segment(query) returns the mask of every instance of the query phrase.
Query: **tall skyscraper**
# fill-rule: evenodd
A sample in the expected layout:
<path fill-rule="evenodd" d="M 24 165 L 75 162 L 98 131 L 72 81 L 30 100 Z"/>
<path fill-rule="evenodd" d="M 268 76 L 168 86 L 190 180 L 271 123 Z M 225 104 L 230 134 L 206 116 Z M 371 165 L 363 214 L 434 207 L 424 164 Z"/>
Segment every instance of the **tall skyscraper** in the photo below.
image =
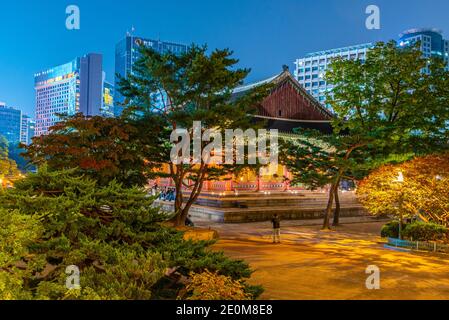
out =
<path fill-rule="evenodd" d="M 115 51 L 115 71 L 116 75 L 115 82 L 115 95 L 114 99 L 115 107 L 115 115 L 117 116 L 122 113 L 123 109 L 119 104 L 124 100 L 118 90 L 119 86 L 118 85 L 119 77 L 118 79 L 117 74 L 126 79 L 127 79 L 129 75 L 133 73 L 133 65 L 140 58 L 139 47 L 142 45 L 149 47 L 160 53 L 172 52 L 176 54 L 180 54 L 186 52 L 188 48 L 186 45 L 160 41 L 158 40 L 150 40 L 128 34 L 124 39 L 117 43 Z"/>
<path fill-rule="evenodd" d="M 36 135 L 40 136 L 48 133 L 49 128 L 59 121 L 59 114 L 73 115 L 80 112 L 88 116 L 93 116 L 100 115 L 100 109 L 102 105 L 103 76 L 102 65 L 102 54 L 89 54 L 82 57 L 79 57 L 68 63 L 35 74 L 36 106 Z"/>
<path fill-rule="evenodd" d="M 21 140 L 20 142 L 27 145 L 31 144 L 33 138 L 35 134 L 35 122 L 32 118 L 28 116 L 23 114 L 22 116 L 21 127 Z"/>
<path fill-rule="evenodd" d="M 442 31 L 435 29 L 410 29 L 400 34 L 399 45 L 403 47 L 415 44 L 419 41 L 420 43 L 422 53 L 425 58 L 436 57 L 443 59 L 446 63 L 446 67 L 449 71 L 449 40 L 443 39 Z M 428 72 L 428 69 L 425 70 Z"/>
<path fill-rule="evenodd" d="M 309 53 L 304 58 L 300 58 L 295 61 L 295 70 L 294 75 L 303 87 L 313 96 L 323 104 L 325 104 L 325 98 L 326 92 L 331 92 L 333 88 L 323 78 L 328 67 L 334 58 L 339 57 L 355 60 L 365 60 L 367 52 L 374 46 L 373 42 L 341 48 Z M 424 57 L 441 57 L 445 62 L 449 71 L 449 41 L 443 39 L 441 31 L 434 29 L 411 29 L 401 34 L 397 45 L 404 47 L 420 41 L 421 43 L 421 49 Z"/>
<path fill-rule="evenodd" d="M 9 143 L 15 144 L 19 144 L 21 140 L 21 128 L 22 114 L 21 110 L 9 107 L 6 106 L 6 103 L 0 102 L 0 135 L 7 139 Z"/>
<path fill-rule="evenodd" d="M 79 75 L 80 85 L 80 112 L 89 116 L 97 116 L 101 114 L 100 110 L 102 105 L 103 85 L 103 58 L 101 54 L 89 54 L 79 59 L 80 63 Z"/>

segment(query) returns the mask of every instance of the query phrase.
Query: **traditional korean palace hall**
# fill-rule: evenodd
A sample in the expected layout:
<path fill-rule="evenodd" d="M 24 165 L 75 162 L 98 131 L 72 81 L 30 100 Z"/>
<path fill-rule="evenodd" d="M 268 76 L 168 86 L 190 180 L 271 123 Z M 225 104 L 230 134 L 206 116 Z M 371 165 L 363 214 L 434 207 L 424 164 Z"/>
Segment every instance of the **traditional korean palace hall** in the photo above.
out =
<path fill-rule="evenodd" d="M 205 181 L 203 188 L 203 192 L 190 212 L 193 217 L 226 223 L 239 222 L 263 221 L 271 218 L 274 213 L 278 213 L 283 219 L 309 219 L 322 217 L 327 201 L 327 190 L 308 191 L 304 186 L 290 186 L 291 175 L 284 166 L 279 165 L 277 174 L 264 175 L 262 170 L 259 176 L 252 172 L 248 172 L 224 181 Z M 233 93 L 233 97 L 239 97 L 255 87 L 267 83 L 272 83 L 271 93 L 257 106 L 258 112 L 255 118 L 265 121 L 267 129 L 277 129 L 281 136 L 294 136 L 294 128 L 308 128 L 320 130 L 324 133 L 330 133 L 333 115 L 302 87 L 289 71 L 287 67 L 283 67 L 283 72 L 271 78 L 256 83 L 236 88 Z M 365 215 L 363 208 L 358 202 L 353 192 L 341 192 L 341 216 L 354 216 Z M 170 179 L 159 179 L 155 182 L 161 187 L 168 187 L 172 186 Z M 159 202 L 167 210 L 172 210 L 173 204 L 165 202 Z"/>

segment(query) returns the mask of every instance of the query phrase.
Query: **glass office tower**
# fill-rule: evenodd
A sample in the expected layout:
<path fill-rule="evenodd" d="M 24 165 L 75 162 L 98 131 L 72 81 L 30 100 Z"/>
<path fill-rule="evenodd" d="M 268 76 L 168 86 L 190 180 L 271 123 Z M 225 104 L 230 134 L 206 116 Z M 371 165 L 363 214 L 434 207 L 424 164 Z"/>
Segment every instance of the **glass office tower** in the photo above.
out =
<path fill-rule="evenodd" d="M 89 54 L 82 57 L 77 58 L 70 62 L 35 74 L 36 108 L 36 135 L 40 136 L 48 133 L 49 128 L 59 121 L 59 114 L 73 115 L 80 112 L 88 116 L 93 116 L 100 115 L 100 109 L 102 105 L 103 76 L 102 65 L 102 54 Z"/>
<path fill-rule="evenodd" d="M 22 116 L 21 125 L 21 143 L 27 145 L 31 144 L 33 138 L 35 133 L 35 122 L 32 118 L 28 116 L 23 114 Z"/>
<path fill-rule="evenodd" d="M 117 74 L 126 79 L 127 79 L 129 75 L 133 73 L 133 65 L 140 58 L 139 49 L 141 45 L 151 48 L 160 53 L 172 52 L 176 54 L 180 54 L 186 52 L 188 47 L 186 45 L 169 42 L 165 42 L 157 40 L 150 40 L 128 34 L 124 39 L 117 43 L 115 53 L 115 71 L 116 75 L 115 82 L 115 94 L 114 98 L 115 108 L 115 115 L 118 116 L 121 114 L 123 109 L 120 105 L 124 100 L 118 89 L 119 88 L 118 84 L 119 80 Z"/>
<path fill-rule="evenodd" d="M 420 42 L 421 50 L 423 52 L 423 56 L 427 58 L 433 57 L 437 57 L 442 59 L 445 61 L 447 70 L 449 70 L 449 41 L 443 38 L 442 31 L 435 29 L 410 29 L 400 34 L 399 45 L 403 47 L 415 44 L 415 43 Z M 430 70 L 426 69 L 425 71 L 427 72 Z"/>
<path fill-rule="evenodd" d="M 101 111 L 101 115 L 104 117 L 114 117 L 114 86 L 110 83 L 106 81 L 104 81 L 103 92 L 103 102 Z"/>
<path fill-rule="evenodd" d="M 21 139 L 21 128 L 22 114 L 21 110 L 13 108 L 7 107 L 5 103 L 0 102 L 0 135 L 7 139 L 9 143 L 15 144 L 19 144 Z"/>

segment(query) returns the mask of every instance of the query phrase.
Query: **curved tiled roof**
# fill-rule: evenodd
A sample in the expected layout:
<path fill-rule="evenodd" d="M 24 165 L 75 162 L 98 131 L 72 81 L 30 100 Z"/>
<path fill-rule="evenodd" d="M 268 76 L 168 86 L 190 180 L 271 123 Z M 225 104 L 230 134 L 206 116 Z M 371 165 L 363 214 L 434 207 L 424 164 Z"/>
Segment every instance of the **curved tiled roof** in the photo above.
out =
<path fill-rule="evenodd" d="M 289 81 L 298 92 L 308 100 L 310 101 L 313 106 L 330 120 L 335 117 L 332 113 L 318 102 L 312 95 L 308 93 L 294 77 L 287 68 L 283 72 L 272 77 L 264 80 L 253 83 L 238 87 L 233 90 L 233 99 L 243 95 L 248 91 L 258 86 L 265 84 L 272 83 L 276 87 L 272 90 L 275 90 L 277 86 L 281 86 L 284 82 Z"/>

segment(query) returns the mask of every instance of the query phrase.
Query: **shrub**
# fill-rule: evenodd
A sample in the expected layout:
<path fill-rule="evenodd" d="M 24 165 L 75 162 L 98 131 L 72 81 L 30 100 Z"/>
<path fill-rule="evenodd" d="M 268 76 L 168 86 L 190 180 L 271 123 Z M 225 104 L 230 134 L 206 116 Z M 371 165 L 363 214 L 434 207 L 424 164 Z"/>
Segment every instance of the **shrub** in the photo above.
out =
<path fill-rule="evenodd" d="M 230 277 L 221 275 L 205 270 L 204 272 L 197 274 L 191 274 L 191 280 L 186 289 L 187 291 L 187 300 L 249 300 L 251 299 L 250 295 L 245 292 L 245 286 L 239 281 L 234 280 Z"/>
<path fill-rule="evenodd" d="M 162 298 L 160 292 L 168 293 L 163 298 L 176 299 L 179 290 L 186 288 L 183 283 L 173 291 L 163 285 L 167 268 L 175 268 L 184 278 L 193 273 L 202 273 L 207 269 L 241 284 L 250 297 L 258 293 L 258 288 L 246 284 L 244 280 L 250 277 L 251 271 L 247 263 L 226 257 L 223 253 L 209 250 L 214 241 L 185 241 L 183 233 L 161 224 L 167 218 L 152 206 L 153 202 L 141 188 L 126 188 L 113 180 L 108 186 L 99 186 L 91 179 L 77 176 L 75 169 L 54 172 L 42 167 L 37 174 L 32 174 L 17 183 L 14 189 L 0 192 L 0 299 L 110 299 L 141 300 Z M 64 270 L 71 265 L 79 266 L 81 289 L 68 291 L 65 285 L 67 275 Z"/>
<path fill-rule="evenodd" d="M 416 241 L 433 241 L 442 240 L 446 238 L 448 234 L 448 230 L 446 227 L 432 223 L 416 222 L 406 226 L 403 232 L 403 236 L 408 239 Z"/>
<path fill-rule="evenodd" d="M 399 222 L 397 221 L 393 221 L 389 223 L 388 223 L 382 227 L 381 234 L 382 237 L 387 238 L 399 238 Z"/>
<path fill-rule="evenodd" d="M 8 211 L 0 208 L 0 300 L 21 300 L 30 299 L 32 295 L 23 289 L 25 283 L 24 279 L 30 276 L 34 269 L 28 270 L 21 268 L 21 262 L 24 257 L 29 257 L 30 253 L 29 246 L 39 239 L 44 231 L 42 225 L 34 217 L 22 215 L 18 211 L 14 210 Z M 35 266 L 38 267 L 40 261 L 35 261 Z"/>

